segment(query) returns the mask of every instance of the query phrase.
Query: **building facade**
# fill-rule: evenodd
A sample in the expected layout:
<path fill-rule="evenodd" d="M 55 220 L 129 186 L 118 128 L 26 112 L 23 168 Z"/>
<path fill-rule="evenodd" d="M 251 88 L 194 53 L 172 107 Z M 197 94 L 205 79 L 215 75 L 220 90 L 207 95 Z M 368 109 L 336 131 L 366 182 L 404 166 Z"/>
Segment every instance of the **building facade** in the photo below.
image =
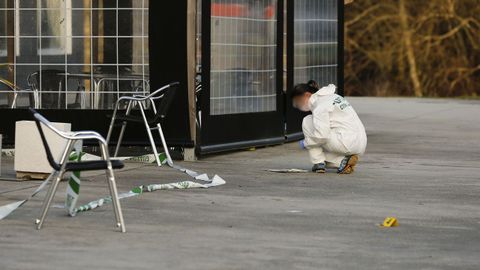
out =
<path fill-rule="evenodd" d="M 27 107 L 35 107 L 52 120 L 71 122 L 74 129 L 93 129 L 105 134 L 108 127 L 109 114 L 120 96 L 148 93 L 166 83 L 178 80 L 181 84 L 164 128 L 171 146 L 194 147 L 201 153 L 280 143 L 300 137 L 301 114 L 294 111 L 284 91 L 297 83 L 314 79 L 324 85 L 332 83 L 342 86 L 343 0 L 207 0 L 160 1 L 138 0 L 0 0 L 0 130 L 7 143 L 13 143 L 14 121 L 29 118 Z M 140 130 L 126 133 L 126 142 L 132 145 L 147 145 L 144 133 Z"/>

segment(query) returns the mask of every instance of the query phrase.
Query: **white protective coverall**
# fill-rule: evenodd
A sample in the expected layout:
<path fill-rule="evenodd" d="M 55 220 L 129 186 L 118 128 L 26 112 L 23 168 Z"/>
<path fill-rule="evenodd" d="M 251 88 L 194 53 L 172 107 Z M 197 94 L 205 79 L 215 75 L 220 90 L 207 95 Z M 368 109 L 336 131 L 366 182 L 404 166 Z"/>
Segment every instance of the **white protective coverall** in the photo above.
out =
<path fill-rule="evenodd" d="M 367 138 L 364 126 L 352 106 L 341 96 L 336 94 L 336 86 L 332 84 L 322 88 L 310 97 L 309 103 L 312 114 L 304 118 L 302 127 L 305 138 L 304 145 L 309 152 L 312 164 L 317 164 L 326 162 L 328 166 L 335 167 L 339 167 L 342 160 L 345 156 L 364 153 L 367 145 Z"/>

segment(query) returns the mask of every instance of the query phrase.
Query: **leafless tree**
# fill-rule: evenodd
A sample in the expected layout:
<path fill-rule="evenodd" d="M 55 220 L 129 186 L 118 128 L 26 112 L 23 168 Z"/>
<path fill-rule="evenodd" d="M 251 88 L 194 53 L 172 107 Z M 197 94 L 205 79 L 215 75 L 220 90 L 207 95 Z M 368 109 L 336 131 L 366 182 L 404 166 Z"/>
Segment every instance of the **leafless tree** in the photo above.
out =
<path fill-rule="evenodd" d="M 357 0 L 345 7 L 346 17 L 345 28 L 345 65 L 346 93 L 352 95 L 369 95 L 392 96 L 398 95 L 425 96 L 463 96 L 474 97 L 480 95 L 480 5 L 478 0 L 437 0 L 433 1 L 413 0 L 390 0 L 386 1 L 370 0 Z"/>

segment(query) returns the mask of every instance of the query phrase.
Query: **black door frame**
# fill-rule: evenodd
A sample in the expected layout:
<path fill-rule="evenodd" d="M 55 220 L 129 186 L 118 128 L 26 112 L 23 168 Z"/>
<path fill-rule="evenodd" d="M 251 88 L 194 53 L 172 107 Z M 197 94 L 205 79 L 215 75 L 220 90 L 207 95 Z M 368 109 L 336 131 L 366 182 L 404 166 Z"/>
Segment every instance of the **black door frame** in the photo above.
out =
<path fill-rule="evenodd" d="M 210 115 L 210 82 L 211 60 L 211 0 L 202 0 L 202 93 L 201 100 L 202 122 L 199 151 L 199 154 L 205 154 L 250 147 L 280 144 L 284 142 L 283 92 L 282 90 L 283 82 L 283 24 L 284 20 L 283 11 L 283 0 L 277 0 L 277 35 L 276 76 L 277 110 L 272 112 L 250 113 L 223 115 Z"/>

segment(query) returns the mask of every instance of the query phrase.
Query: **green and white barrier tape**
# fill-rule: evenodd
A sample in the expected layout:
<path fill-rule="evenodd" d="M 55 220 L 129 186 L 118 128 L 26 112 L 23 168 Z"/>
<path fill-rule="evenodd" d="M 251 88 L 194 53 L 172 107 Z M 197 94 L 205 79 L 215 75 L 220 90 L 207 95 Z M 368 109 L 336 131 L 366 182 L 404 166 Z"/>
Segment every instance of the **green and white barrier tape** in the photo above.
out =
<path fill-rule="evenodd" d="M 110 158 L 113 160 L 119 160 L 128 162 L 141 163 L 149 164 L 154 163 L 156 162 L 155 155 L 153 154 L 148 154 L 146 155 L 130 157 L 120 157 Z M 93 154 L 84 153 L 82 156 L 82 160 L 85 161 L 90 161 L 101 160 L 101 156 L 91 155 Z M 158 156 L 161 162 L 161 164 L 166 164 L 167 162 L 167 158 L 165 153 L 159 153 Z"/>
<path fill-rule="evenodd" d="M 215 175 L 211 180 L 207 174 L 200 174 L 194 171 L 186 169 L 176 165 L 171 166 L 171 167 L 185 173 L 196 180 L 208 182 L 206 185 L 191 181 L 186 181 L 164 184 L 155 184 L 138 186 L 125 193 L 119 194 L 119 199 L 123 199 L 138 196 L 146 192 L 152 192 L 160 190 L 188 189 L 197 188 L 207 188 L 219 186 L 227 182 L 217 175 Z M 104 205 L 112 202 L 112 198 L 108 196 L 76 208 L 74 204 L 70 204 L 66 206 L 69 211 L 69 215 L 74 216 L 79 212 L 83 212 L 95 209 Z M 156 162 L 154 154 L 152 154 L 136 157 L 129 157 L 117 158 L 121 160 L 149 163 Z M 72 196 L 79 196 L 80 185 L 80 180 L 71 179 L 73 186 L 71 190 Z M 167 164 L 167 157 L 165 153 L 160 153 L 159 157 L 161 164 Z M 81 157 L 87 160 L 98 160 L 100 157 L 88 154 Z M 69 202 L 68 193 L 67 194 L 67 202 Z M 76 189 L 78 192 L 74 193 Z"/>
<path fill-rule="evenodd" d="M 53 175 L 53 173 L 52 173 L 27 199 L 13 203 L 5 205 L 1 207 L 0 208 L 0 220 L 2 220 L 27 202 L 34 197 L 44 189 Z"/>
<path fill-rule="evenodd" d="M 152 192 L 160 190 L 188 189 L 197 188 L 208 188 L 222 185 L 226 183 L 224 180 L 217 176 L 215 176 L 210 184 L 202 184 L 190 181 L 185 181 L 173 183 L 163 184 L 155 184 L 143 186 L 139 186 L 134 188 L 128 192 L 119 194 L 119 199 L 123 199 L 138 196 L 144 193 L 148 192 Z M 75 209 L 75 214 L 79 212 L 84 212 L 89 211 L 95 209 L 112 202 L 112 198 L 109 196 L 91 202 L 87 204 L 81 206 Z"/>
<path fill-rule="evenodd" d="M 116 159 L 129 162 L 144 163 L 148 164 L 156 162 L 155 157 L 156 156 L 152 154 L 148 154 L 146 155 L 130 157 L 123 157 L 113 158 L 111 159 Z M 98 160 L 102 159 L 98 156 L 82 152 L 83 160 L 85 161 L 94 160 Z M 14 157 L 15 155 L 15 149 L 4 149 L 1 151 L 1 155 L 5 157 Z M 166 154 L 164 153 L 160 153 L 159 157 L 162 162 L 162 164 L 166 164 L 167 163 L 166 158 Z"/>
<path fill-rule="evenodd" d="M 75 206 L 77 202 L 79 197 L 81 180 L 80 179 L 80 171 L 74 171 L 71 175 L 68 182 L 66 193 L 65 209 L 67 209 L 67 213 L 71 216 L 75 216 L 76 212 L 75 211 Z M 83 155 L 86 155 L 81 150 L 81 144 L 80 147 L 75 146 L 75 152 L 70 155 L 69 160 L 79 162 L 81 161 Z"/>
<path fill-rule="evenodd" d="M 151 192 L 159 190 L 187 189 L 196 188 L 207 188 L 219 186 L 226 183 L 224 179 L 217 175 L 211 178 L 206 174 L 201 174 L 191 170 L 175 165 L 171 165 L 171 167 L 184 173 L 197 180 L 207 182 L 206 185 L 191 181 L 183 181 L 174 183 L 162 184 L 155 184 L 139 186 L 134 188 L 128 192 L 119 194 L 119 198 L 123 199 L 140 195 L 146 192 Z M 70 216 L 74 216 L 79 212 L 85 212 L 102 206 L 111 202 L 112 200 L 110 196 L 99 199 L 77 208 L 76 206 L 80 193 L 81 180 L 80 179 L 80 172 L 73 172 L 69 179 L 65 204 L 65 208 Z M 36 191 L 25 200 L 13 203 L 0 207 L 0 221 L 34 197 L 44 189 L 54 174 L 53 173 L 35 190 Z M 75 145 L 75 152 L 70 155 L 69 161 L 79 161 L 100 160 L 100 157 L 93 155 L 81 152 L 81 146 Z M 148 163 L 155 163 L 155 156 L 151 154 L 135 157 L 121 157 L 116 159 L 126 161 Z M 160 153 L 159 157 L 162 164 L 167 164 L 167 159 L 165 153 Z"/>
<path fill-rule="evenodd" d="M 1 154 L 2 156 L 7 157 L 14 157 L 15 155 L 15 150 L 13 149 L 2 149 Z"/>

